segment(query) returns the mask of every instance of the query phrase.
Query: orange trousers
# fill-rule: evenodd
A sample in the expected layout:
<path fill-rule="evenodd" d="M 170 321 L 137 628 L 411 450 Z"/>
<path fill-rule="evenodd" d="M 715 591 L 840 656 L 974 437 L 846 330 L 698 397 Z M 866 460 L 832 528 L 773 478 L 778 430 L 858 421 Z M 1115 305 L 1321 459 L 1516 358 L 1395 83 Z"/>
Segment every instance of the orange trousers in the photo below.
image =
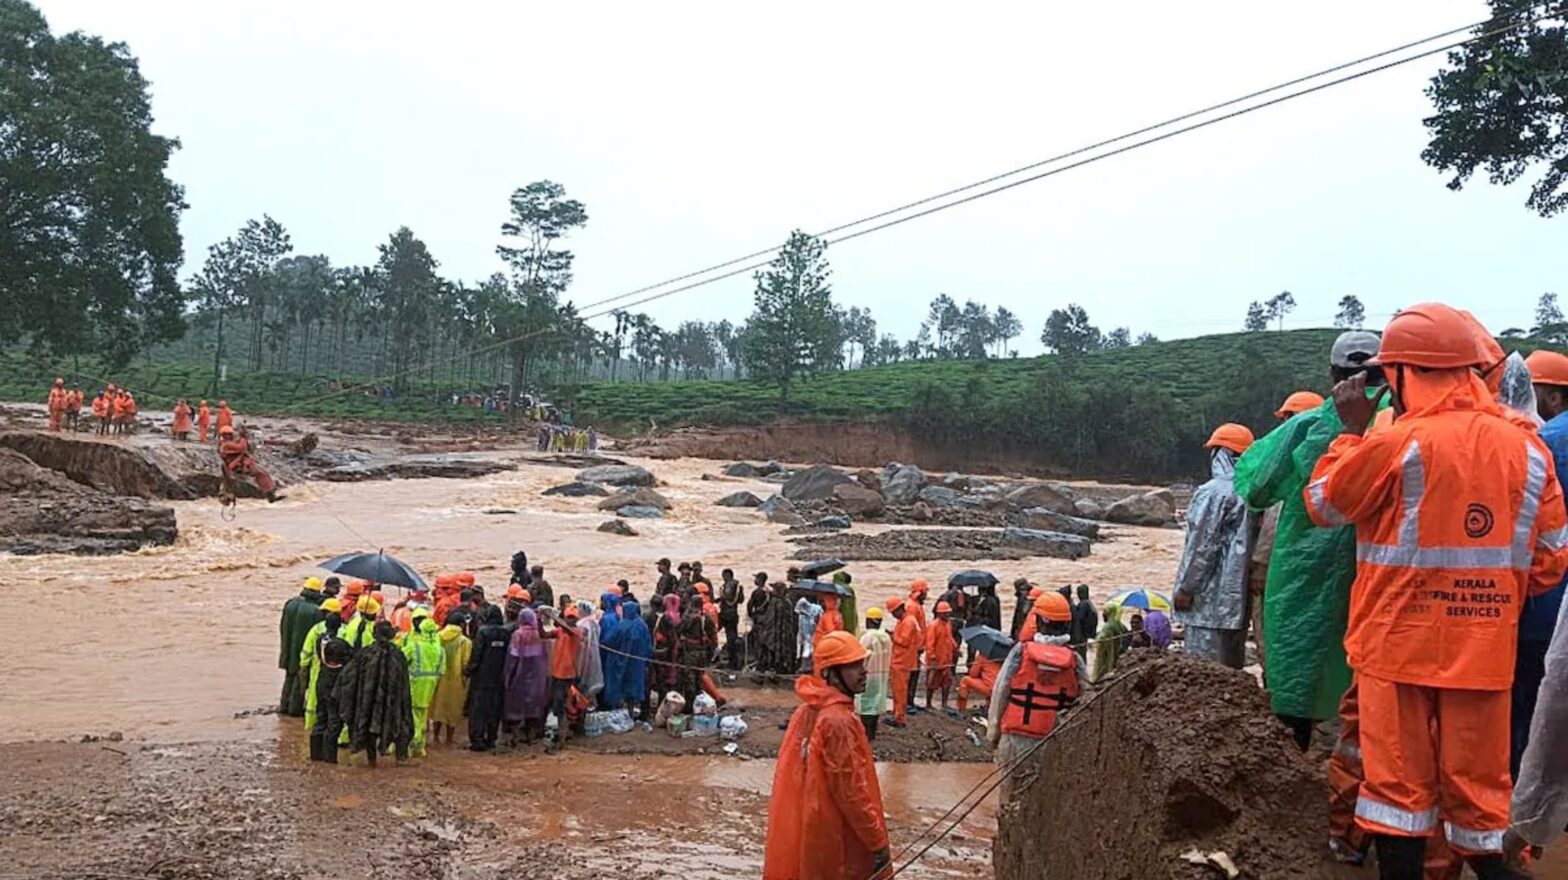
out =
<path fill-rule="evenodd" d="M 65 412 L 63 409 L 54 409 L 52 408 L 48 410 L 48 424 L 49 430 L 58 432 L 62 429 L 62 425 Z"/>
<path fill-rule="evenodd" d="M 1360 735 L 1360 711 L 1357 688 L 1354 680 L 1341 701 L 1339 715 L 1341 724 L 1339 738 L 1330 757 L 1327 773 L 1330 790 L 1330 837 L 1341 840 L 1356 851 L 1365 854 L 1369 848 L 1370 836 L 1356 822 L 1356 807 L 1364 776 Z"/>
<path fill-rule="evenodd" d="M 1461 857 L 1501 851 L 1503 835 L 1508 826 L 1511 790 L 1509 770 L 1510 691 L 1482 691 L 1433 688 L 1392 682 L 1363 674 L 1357 676 L 1360 710 L 1360 737 L 1365 776 L 1356 807 L 1357 822 L 1370 833 L 1409 837 L 1430 835 L 1441 827 L 1451 850 Z"/>
<path fill-rule="evenodd" d="M 259 489 L 264 493 L 272 493 L 276 487 L 275 483 L 268 473 L 260 467 L 254 457 L 248 455 L 232 463 L 225 462 L 225 466 L 229 469 L 231 476 L 244 474 L 251 476 Z"/>
<path fill-rule="evenodd" d="M 894 668 L 891 677 L 894 720 L 901 723 L 906 720 L 909 689 L 910 673 L 914 671 Z"/>
<path fill-rule="evenodd" d="M 988 700 L 991 693 L 991 688 L 987 687 L 981 680 L 970 676 L 964 676 L 959 683 L 957 699 L 957 709 L 961 714 L 967 710 L 967 698 L 971 692 Z"/>
<path fill-rule="evenodd" d="M 704 672 L 701 677 L 701 684 L 702 690 L 716 702 L 722 704 L 726 701 L 722 693 L 718 688 L 710 673 Z"/>

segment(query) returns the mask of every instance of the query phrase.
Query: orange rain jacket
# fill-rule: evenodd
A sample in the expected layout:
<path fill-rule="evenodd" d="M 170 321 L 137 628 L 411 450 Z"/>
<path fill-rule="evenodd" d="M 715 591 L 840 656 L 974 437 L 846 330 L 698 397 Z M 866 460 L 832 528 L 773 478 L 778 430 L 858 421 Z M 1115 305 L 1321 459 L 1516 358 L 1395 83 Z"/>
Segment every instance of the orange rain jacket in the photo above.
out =
<path fill-rule="evenodd" d="M 107 399 L 102 395 L 94 396 L 91 406 L 93 415 L 98 418 L 105 418 L 109 415 L 110 409 L 110 405 Z"/>
<path fill-rule="evenodd" d="M 1357 525 L 1357 568 L 1345 641 L 1350 664 L 1357 672 L 1400 683 L 1440 688 L 1507 690 L 1512 684 L 1520 607 L 1527 594 L 1540 594 L 1559 584 L 1568 565 L 1568 518 L 1551 456 L 1537 436 L 1509 420 L 1479 378 L 1465 370 L 1405 371 L 1403 395 L 1408 410 L 1389 426 L 1360 437 L 1342 434 L 1322 457 L 1304 494 L 1308 513 L 1319 527 Z"/>
<path fill-rule="evenodd" d="M 873 875 L 875 853 L 889 847 L 881 796 L 870 745 L 852 699 L 814 676 L 799 676 L 795 685 L 802 704 L 792 716 L 780 750 L 770 799 L 763 880 L 869 880 Z"/>
<path fill-rule="evenodd" d="M 924 646 L 920 627 L 914 616 L 906 612 L 902 619 L 897 622 L 892 634 L 893 647 L 891 661 L 891 669 L 896 673 L 901 672 L 906 674 L 919 669 L 919 655 Z"/>
<path fill-rule="evenodd" d="M 173 421 L 172 430 L 173 434 L 188 433 L 191 429 L 191 412 L 188 404 L 182 403 L 177 403 L 173 411 Z"/>
<path fill-rule="evenodd" d="M 207 441 L 211 419 L 211 414 L 208 406 L 204 403 L 198 407 L 197 424 L 199 432 L 199 439 L 203 442 Z"/>
<path fill-rule="evenodd" d="M 949 619 L 937 618 L 928 629 L 925 644 L 927 668 L 932 670 L 949 669 L 955 666 L 958 652 L 958 645 Z"/>
<path fill-rule="evenodd" d="M 846 630 L 844 619 L 839 608 L 840 599 L 835 596 L 828 595 L 823 597 L 824 610 L 818 621 L 813 640 L 813 650 L 828 633 Z"/>
<path fill-rule="evenodd" d="M 233 412 L 226 406 L 220 406 L 216 412 L 216 420 L 215 429 L 220 430 L 226 426 L 232 426 L 233 422 Z"/>

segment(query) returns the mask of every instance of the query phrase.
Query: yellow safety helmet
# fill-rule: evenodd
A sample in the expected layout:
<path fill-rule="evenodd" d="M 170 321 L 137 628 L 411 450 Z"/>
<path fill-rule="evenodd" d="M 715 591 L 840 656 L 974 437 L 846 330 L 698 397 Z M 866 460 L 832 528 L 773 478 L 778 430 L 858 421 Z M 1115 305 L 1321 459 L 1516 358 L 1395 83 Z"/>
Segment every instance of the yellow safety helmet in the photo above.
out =
<path fill-rule="evenodd" d="M 321 603 L 320 608 L 322 612 L 328 613 L 341 614 L 341 602 L 335 597 L 327 599 Z"/>
<path fill-rule="evenodd" d="M 307 578 L 304 583 L 304 589 L 313 592 L 320 592 L 323 587 L 323 582 L 318 578 L 313 576 Z"/>
<path fill-rule="evenodd" d="M 379 614 L 381 607 L 380 603 L 372 598 L 365 598 L 360 600 L 356 607 L 359 612 L 373 616 Z"/>
<path fill-rule="evenodd" d="M 883 620 L 885 613 L 882 608 L 873 606 L 867 610 L 865 616 L 867 620 Z"/>

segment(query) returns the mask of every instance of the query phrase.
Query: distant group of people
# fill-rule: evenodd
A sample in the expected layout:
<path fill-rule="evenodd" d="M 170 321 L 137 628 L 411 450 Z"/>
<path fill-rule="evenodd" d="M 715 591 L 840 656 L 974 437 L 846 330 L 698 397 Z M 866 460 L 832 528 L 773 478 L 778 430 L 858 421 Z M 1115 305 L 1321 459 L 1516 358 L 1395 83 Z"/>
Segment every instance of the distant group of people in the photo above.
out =
<path fill-rule="evenodd" d="M 100 436 L 129 434 L 134 432 L 137 421 L 137 402 L 130 390 L 111 383 L 92 399 L 90 409 L 93 425 L 89 426 Z M 84 393 L 77 384 L 67 388 L 63 377 L 57 377 L 47 396 L 48 428 L 53 432 L 82 430 L 81 418 L 85 403 Z"/>
<path fill-rule="evenodd" d="M 551 422 L 541 422 L 537 442 L 538 451 L 563 452 L 584 452 L 597 450 L 599 441 L 597 431 L 592 427 L 585 429 L 579 429 Z"/>

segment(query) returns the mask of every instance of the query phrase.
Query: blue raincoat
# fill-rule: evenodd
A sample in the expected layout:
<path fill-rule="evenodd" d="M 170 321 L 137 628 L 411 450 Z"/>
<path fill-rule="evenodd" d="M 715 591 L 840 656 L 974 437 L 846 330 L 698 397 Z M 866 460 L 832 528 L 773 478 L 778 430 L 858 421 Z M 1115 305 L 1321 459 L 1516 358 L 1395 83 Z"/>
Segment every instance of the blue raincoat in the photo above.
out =
<path fill-rule="evenodd" d="M 614 708 L 620 706 L 624 699 L 623 692 L 625 664 L 626 659 L 621 653 L 625 650 L 621 643 L 621 636 L 624 631 L 626 622 L 621 618 L 622 600 L 620 596 L 606 592 L 600 598 L 603 615 L 600 622 L 600 636 L 599 640 L 604 686 L 599 698 L 599 704 L 604 707 Z"/>
<path fill-rule="evenodd" d="M 625 662 L 621 682 L 621 697 L 629 706 L 641 703 L 648 694 L 647 675 L 647 665 L 654 655 L 653 638 L 636 602 L 628 601 L 623 604 L 624 617 L 618 630 L 621 650 L 632 657 L 621 658 Z"/>

